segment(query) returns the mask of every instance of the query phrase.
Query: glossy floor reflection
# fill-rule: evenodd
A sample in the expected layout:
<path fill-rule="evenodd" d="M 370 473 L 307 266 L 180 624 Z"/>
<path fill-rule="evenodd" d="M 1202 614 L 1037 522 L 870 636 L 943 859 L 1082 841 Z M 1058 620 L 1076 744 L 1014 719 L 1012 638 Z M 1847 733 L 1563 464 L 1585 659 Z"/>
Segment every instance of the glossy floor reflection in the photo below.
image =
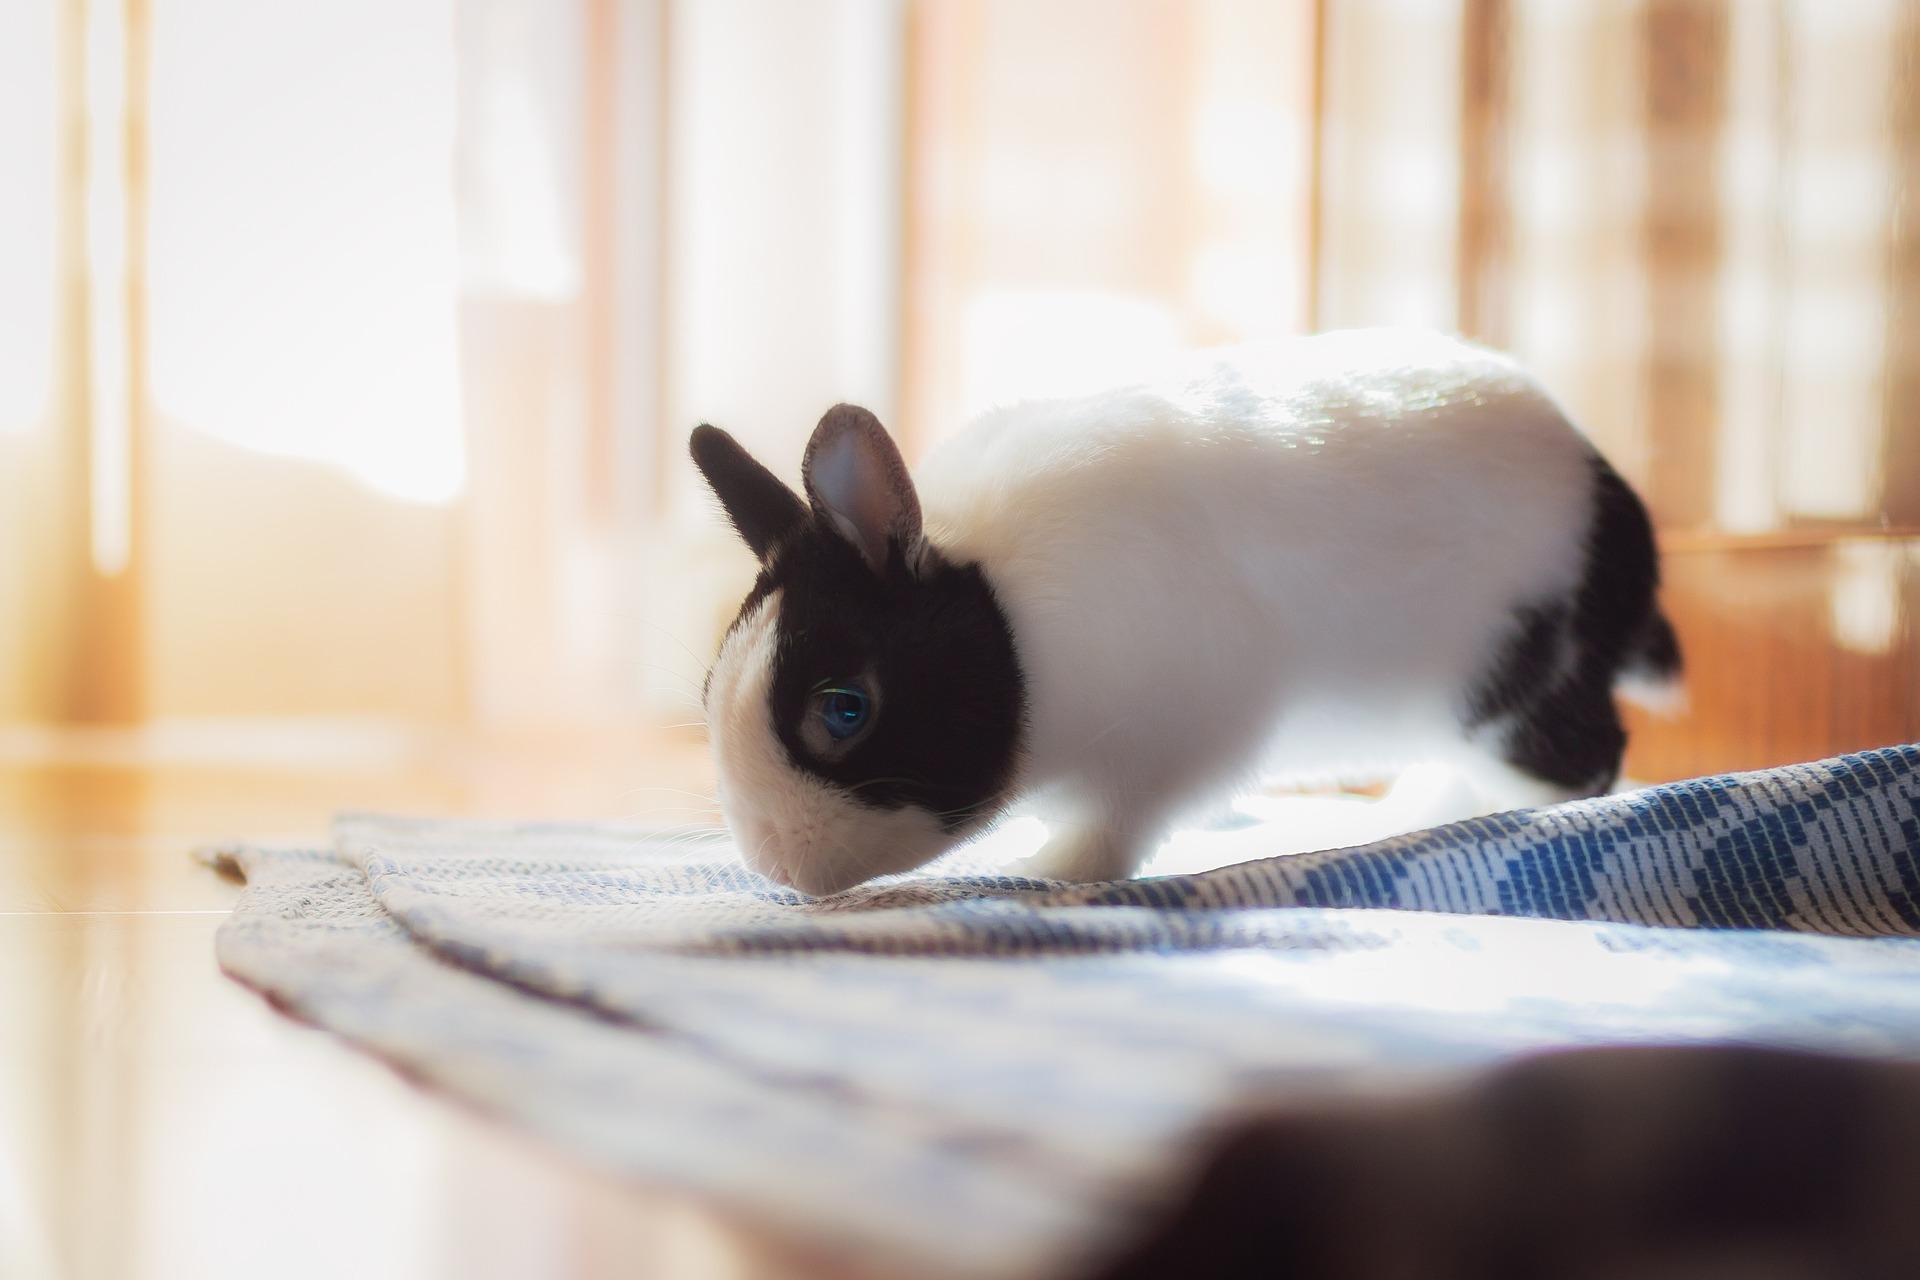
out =
<path fill-rule="evenodd" d="M 697 790 L 705 766 L 699 749 L 613 741 L 512 749 L 432 743 L 397 767 L 362 772 L 313 760 L 264 768 L 173 758 L 148 735 L 56 735 L 0 741 L 0 1275 L 10 1280 L 238 1280 L 242 1277 L 488 1278 L 646 1276 L 740 1279 L 845 1273 L 752 1237 L 693 1205 L 602 1177 L 414 1088 L 382 1065 L 276 1013 L 214 968 L 212 936 L 239 891 L 188 859 L 194 845 L 232 838 L 317 839 L 336 807 L 456 813 L 650 815 L 667 806 L 632 789 L 635 776 Z"/>

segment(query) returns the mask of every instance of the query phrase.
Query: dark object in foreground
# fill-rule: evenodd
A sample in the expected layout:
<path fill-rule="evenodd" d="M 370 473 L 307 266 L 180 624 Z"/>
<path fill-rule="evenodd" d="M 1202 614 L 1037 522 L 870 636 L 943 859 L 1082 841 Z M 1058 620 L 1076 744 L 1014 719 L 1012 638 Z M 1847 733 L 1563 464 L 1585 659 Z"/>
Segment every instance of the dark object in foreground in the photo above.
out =
<path fill-rule="evenodd" d="M 1920 1275 L 1920 1066 L 1741 1047 L 1570 1050 L 1526 1060 L 1443 1097 L 1259 1120 L 1234 1132 L 1216 1149 L 1183 1207 L 1103 1278 L 1270 1276 L 1312 1280 L 1904 1280 Z"/>

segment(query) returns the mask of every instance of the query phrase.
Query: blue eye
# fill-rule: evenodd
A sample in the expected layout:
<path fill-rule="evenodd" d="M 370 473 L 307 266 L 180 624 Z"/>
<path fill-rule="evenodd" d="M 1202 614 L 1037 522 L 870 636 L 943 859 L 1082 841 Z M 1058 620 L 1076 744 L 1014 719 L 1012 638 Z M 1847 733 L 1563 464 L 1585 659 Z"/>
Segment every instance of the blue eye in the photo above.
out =
<path fill-rule="evenodd" d="M 861 730 L 870 715 L 870 700 L 864 692 L 855 688 L 835 687 L 820 692 L 815 699 L 816 712 L 829 736 L 837 741 L 845 740 Z"/>

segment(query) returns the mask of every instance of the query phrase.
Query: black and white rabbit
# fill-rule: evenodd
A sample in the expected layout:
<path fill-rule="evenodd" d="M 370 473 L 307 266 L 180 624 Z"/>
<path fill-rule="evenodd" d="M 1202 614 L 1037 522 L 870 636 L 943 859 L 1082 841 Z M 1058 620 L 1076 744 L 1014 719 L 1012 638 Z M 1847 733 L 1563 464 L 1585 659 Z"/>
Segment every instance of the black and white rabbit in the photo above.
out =
<path fill-rule="evenodd" d="M 1612 691 L 1672 692 L 1681 664 L 1674 633 L 1656 605 L 1657 550 L 1643 505 L 1544 392 L 1512 359 L 1437 334 L 1382 330 L 1339 333 L 1204 355 L 1171 382 L 994 410 L 934 453 L 915 480 L 875 416 L 848 404 L 824 415 L 803 457 L 805 501 L 712 425 L 692 432 L 691 454 L 762 567 L 708 674 L 705 698 L 723 813 L 752 868 L 812 895 L 918 866 L 982 829 L 1016 799 L 1040 794 L 1063 821 L 1032 867 L 1063 879 L 1090 881 L 1132 875 L 1181 812 L 1271 774 L 1348 777 L 1418 760 L 1451 759 L 1506 802 L 1547 803 L 1604 792 L 1615 781 L 1625 741 Z"/>

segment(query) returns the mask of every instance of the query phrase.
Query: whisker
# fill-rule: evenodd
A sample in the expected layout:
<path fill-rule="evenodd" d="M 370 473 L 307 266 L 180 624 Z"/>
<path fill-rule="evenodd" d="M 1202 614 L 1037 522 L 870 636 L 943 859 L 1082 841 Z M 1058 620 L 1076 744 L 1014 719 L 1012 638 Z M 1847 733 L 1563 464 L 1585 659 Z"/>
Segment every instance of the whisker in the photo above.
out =
<path fill-rule="evenodd" d="M 717 797 L 710 792 L 698 791 L 658 784 L 646 784 L 641 786 L 630 788 L 621 793 L 625 795 L 633 795 L 645 792 L 664 792 L 709 802 L 717 802 Z"/>
<path fill-rule="evenodd" d="M 872 786 L 904 783 L 935 791 L 958 791 L 960 787 L 954 784 L 942 784 L 919 778 L 904 776 L 887 776 L 862 780 L 848 785 L 846 789 L 855 791 Z"/>
<path fill-rule="evenodd" d="M 676 645 L 691 659 L 704 670 L 706 663 L 678 636 L 663 626 L 645 619 L 640 619 L 642 625 L 650 628 L 669 639 Z"/>

